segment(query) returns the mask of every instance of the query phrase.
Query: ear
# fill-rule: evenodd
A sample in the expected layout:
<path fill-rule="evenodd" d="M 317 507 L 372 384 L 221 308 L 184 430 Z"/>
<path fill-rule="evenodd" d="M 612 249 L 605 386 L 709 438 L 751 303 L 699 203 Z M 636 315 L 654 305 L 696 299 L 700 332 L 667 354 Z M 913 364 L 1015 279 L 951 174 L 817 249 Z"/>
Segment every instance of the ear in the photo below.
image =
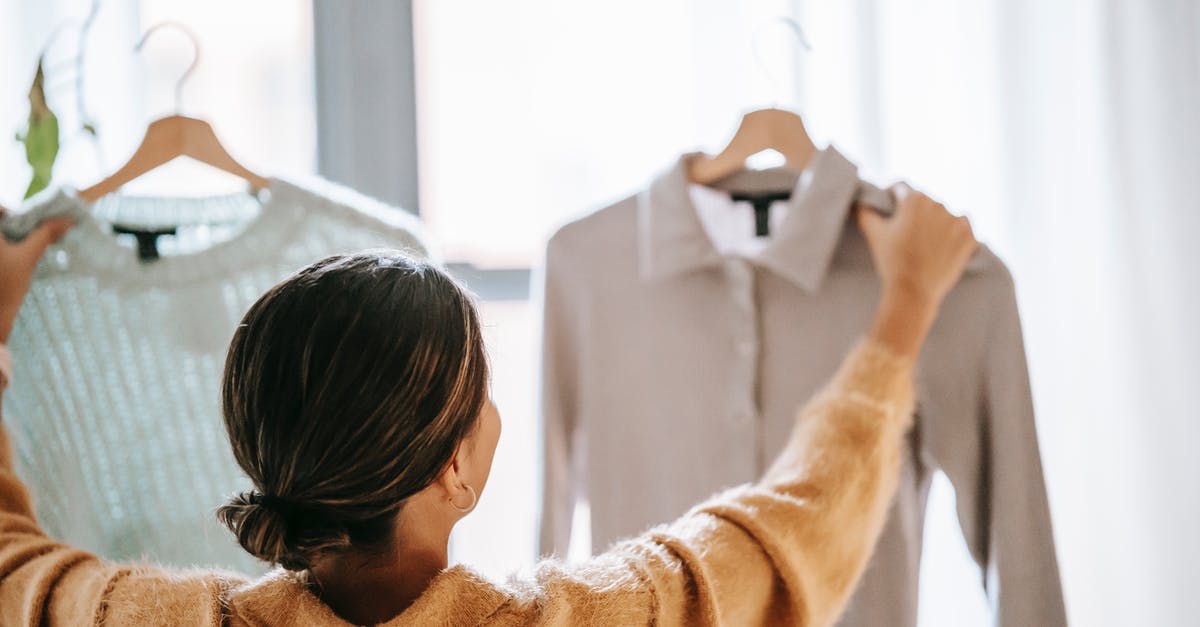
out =
<path fill-rule="evenodd" d="M 463 491 L 466 460 L 464 442 L 460 442 L 455 451 L 450 461 L 436 481 L 448 495 L 456 495 Z"/>

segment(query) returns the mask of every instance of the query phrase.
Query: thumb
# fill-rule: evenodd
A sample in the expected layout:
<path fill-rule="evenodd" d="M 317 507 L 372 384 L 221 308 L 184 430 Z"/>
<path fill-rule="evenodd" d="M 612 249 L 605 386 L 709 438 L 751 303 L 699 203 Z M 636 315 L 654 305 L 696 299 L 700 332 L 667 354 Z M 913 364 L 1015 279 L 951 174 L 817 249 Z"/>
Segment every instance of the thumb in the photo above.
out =
<path fill-rule="evenodd" d="M 907 182 L 901 181 L 894 184 L 888 188 L 889 194 L 890 192 L 897 204 L 901 203 L 910 195 L 915 191 L 913 189 Z"/>
<path fill-rule="evenodd" d="M 873 208 L 869 206 L 860 204 L 857 209 L 856 214 L 856 220 L 860 229 L 863 233 L 869 242 L 874 242 L 883 228 L 885 229 L 886 219 Z"/>
<path fill-rule="evenodd" d="M 48 246 L 60 240 L 75 224 L 72 220 L 65 218 L 55 218 L 46 221 L 40 225 L 23 240 L 19 243 L 18 247 L 35 261 L 39 258 Z"/>

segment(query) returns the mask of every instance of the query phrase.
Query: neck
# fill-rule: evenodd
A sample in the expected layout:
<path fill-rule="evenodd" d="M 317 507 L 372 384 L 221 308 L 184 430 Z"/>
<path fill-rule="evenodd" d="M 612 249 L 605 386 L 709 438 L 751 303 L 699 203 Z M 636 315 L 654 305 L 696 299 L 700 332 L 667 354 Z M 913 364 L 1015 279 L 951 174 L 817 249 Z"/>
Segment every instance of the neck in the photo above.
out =
<path fill-rule="evenodd" d="M 436 576 L 446 569 L 448 562 L 448 547 L 450 528 L 434 530 L 413 524 L 407 524 L 402 515 L 391 547 L 379 553 L 369 554 L 352 553 L 330 557 L 314 566 L 311 575 L 318 588 L 317 594 L 337 615 L 355 624 L 372 624 L 386 622 L 405 610 L 422 595 Z"/>

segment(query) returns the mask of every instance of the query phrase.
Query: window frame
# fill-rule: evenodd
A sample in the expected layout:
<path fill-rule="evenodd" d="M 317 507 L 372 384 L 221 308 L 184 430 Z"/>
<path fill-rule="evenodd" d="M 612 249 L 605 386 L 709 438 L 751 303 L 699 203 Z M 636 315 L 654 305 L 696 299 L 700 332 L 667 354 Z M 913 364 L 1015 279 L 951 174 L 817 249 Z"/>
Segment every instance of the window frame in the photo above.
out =
<path fill-rule="evenodd" d="M 322 2 L 313 0 L 314 57 L 317 122 L 317 171 L 322 177 L 350 187 L 420 216 L 419 173 L 413 14 L 413 0 L 390 2 Z M 463 281 L 484 301 L 524 301 L 530 299 L 530 267 L 498 269 L 483 268 L 451 259 L 445 264 L 450 272 Z"/>

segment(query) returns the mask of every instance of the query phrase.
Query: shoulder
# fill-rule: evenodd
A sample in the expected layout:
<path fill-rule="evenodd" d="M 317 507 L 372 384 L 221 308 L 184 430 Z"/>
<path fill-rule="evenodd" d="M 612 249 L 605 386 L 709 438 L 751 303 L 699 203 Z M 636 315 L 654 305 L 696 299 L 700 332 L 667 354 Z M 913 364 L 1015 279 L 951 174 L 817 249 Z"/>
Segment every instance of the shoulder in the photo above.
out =
<path fill-rule="evenodd" d="M 607 552 L 580 563 L 569 564 L 556 560 L 543 560 L 530 572 L 512 577 L 507 581 L 508 602 L 496 614 L 497 618 L 516 619 L 523 623 L 597 626 L 606 625 L 646 624 L 652 622 L 655 605 L 655 588 L 644 566 L 644 559 L 629 542 L 629 546 L 615 547 Z"/>
<path fill-rule="evenodd" d="M 964 275 L 964 282 L 972 282 L 993 289 L 1011 292 L 1014 286 L 1014 280 L 1008 267 L 1002 259 L 989 247 L 985 244 L 980 244 L 978 249 L 967 265 Z"/>
<path fill-rule="evenodd" d="M 638 195 L 631 195 L 576 219 L 558 228 L 551 237 L 547 246 L 547 263 L 553 263 L 570 258 L 584 258 L 600 255 L 610 255 L 614 247 L 620 247 L 626 244 L 633 246 L 637 227 Z"/>
<path fill-rule="evenodd" d="M 288 178 L 275 178 L 271 193 L 278 194 L 284 202 L 295 204 L 309 211 L 315 210 L 375 232 L 386 238 L 388 245 L 427 256 L 431 253 L 427 235 L 421 222 L 414 214 L 399 207 L 393 206 L 352 189 L 315 176 Z"/>
<path fill-rule="evenodd" d="M 943 302 L 938 319 L 928 344 L 940 346 L 934 350 L 939 354 L 952 354 L 973 353 L 981 357 L 998 347 L 992 340 L 1005 329 L 1019 326 L 1020 315 L 1014 278 L 1010 270 L 1001 258 L 985 245 L 981 245 L 969 262 L 963 276 Z M 935 363 L 926 361 L 922 369 L 926 375 L 938 371 L 948 375 L 950 371 Z M 963 375 L 976 371 L 969 369 L 955 371 Z M 1001 343 L 1006 346 L 1012 343 Z"/>
<path fill-rule="evenodd" d="M 248 581 L 241 575 L 224 571 L 199 569 L 177 570 L 148 565 L 113 565 L 107 576 L 96 616 L 98 624 L 131 625 L 170 624 L 222 624 L 227 598 L 230 591 Z"/>
<path fill-rule="evenodd" d="M 962 277 L 943 303 L 942 310 L 944 314 L 941 318 L 962 320 L 979 318 L 988 319 L 993 318 L 995 314 L 981 315 L 999 309 L 1015 308 L 1016 296 L 1014 280 L 1009 268 L 998 255 L 982 243 L 969 261 Z"/>

